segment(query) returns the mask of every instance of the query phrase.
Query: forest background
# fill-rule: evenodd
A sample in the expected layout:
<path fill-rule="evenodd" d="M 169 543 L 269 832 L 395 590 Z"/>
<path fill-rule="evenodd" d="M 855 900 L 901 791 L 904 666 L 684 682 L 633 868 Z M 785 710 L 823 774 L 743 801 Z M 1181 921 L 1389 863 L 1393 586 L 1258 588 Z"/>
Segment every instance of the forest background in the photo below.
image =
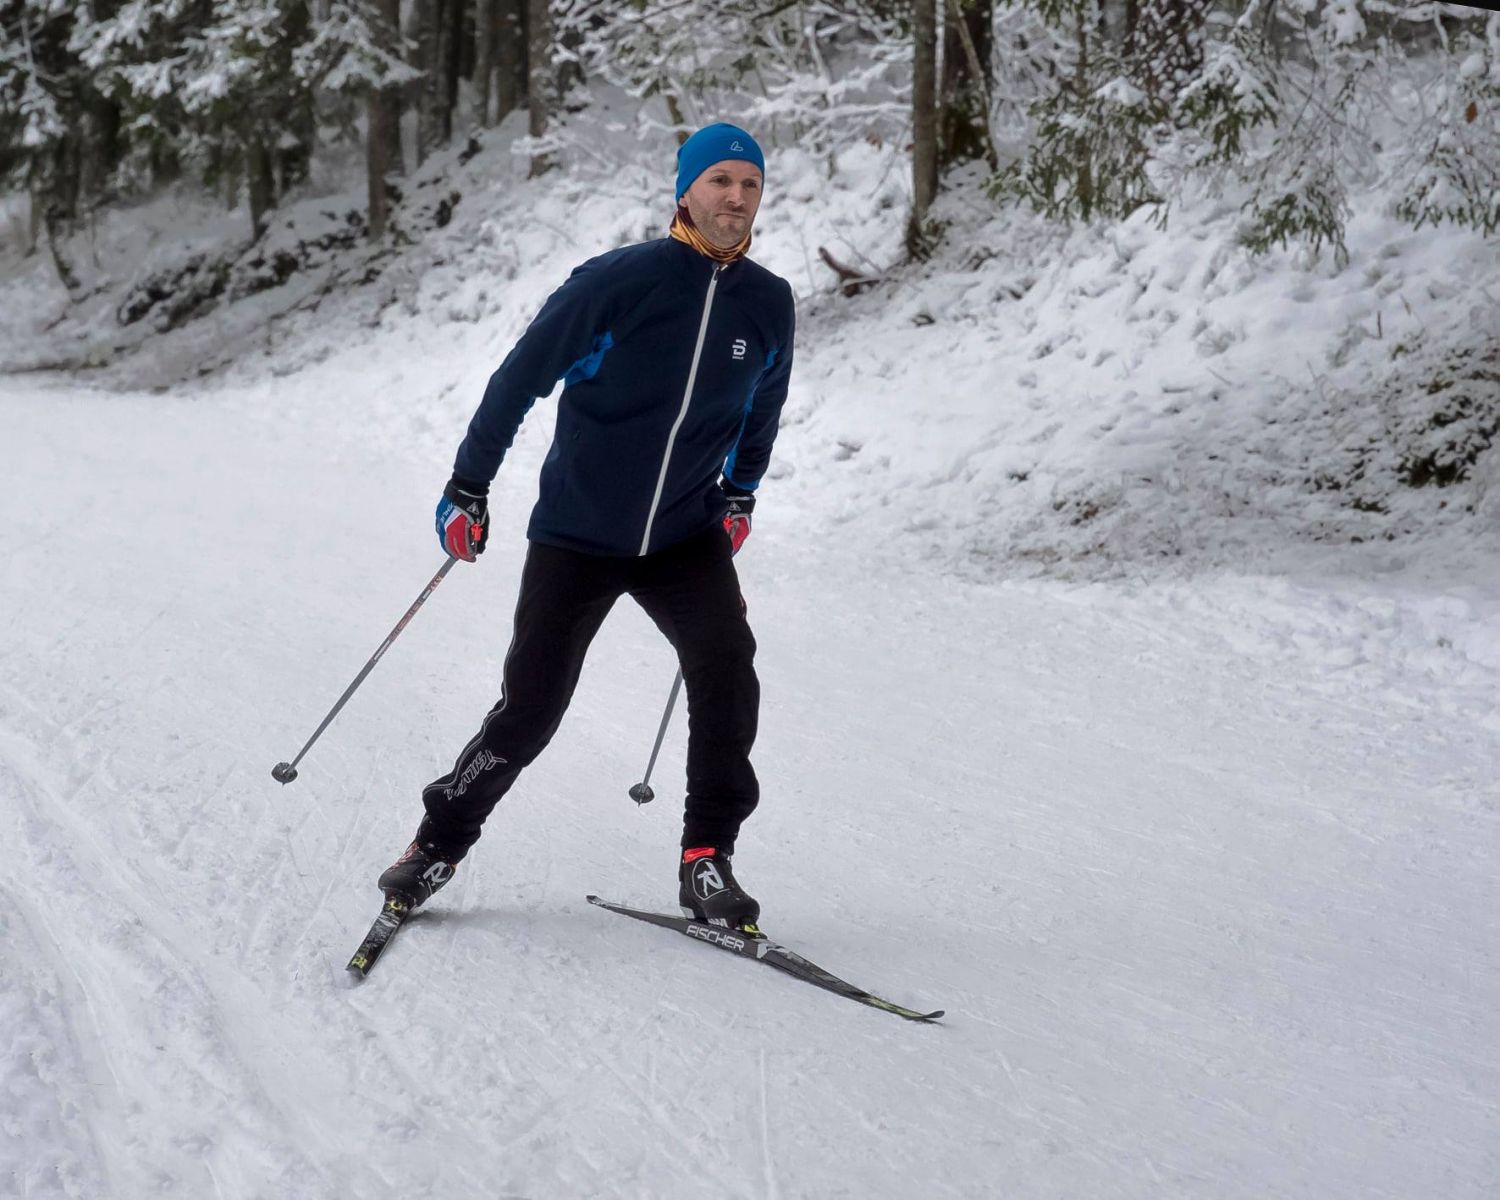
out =
<path fill-rule="evenodd" d="M 1230 195 L 1244 214 L 1234 236 L 1254 251 L 1297 243 L 1342 256 L 1350 193 L 1381 185 L 1410 225 L 1457 221 L 1490 235 L 1500 226 L 1500 16 L 1478 5 L 1345 0 L 793 0 L 27 0 L 0 4 L 0 177 L 28 196 L 27 249 L 43 246 L 74 297 L 90 288 L 77 237 L 97 212 L 179 185 L 208 189 L 248 216 L 245 239 L 262 238 L 275 208 L 312 186 L 320 158 L 343 161 L 362 148 L 368 199 L 341 238 L 399 239 L 446 217 L 439 203 L 402 225 L 403 181 L 436 155 L 524 111 L 528 135 L 516 146 L 533 176 L 602 151 L 579 133 L 591 125 L 592 86 L 613 85 L 640 102 L 633 127 L 602 152 L 623 164 L 641 141 L 733 113 L 773 144 L 797 144 L 825 157 L 856 140 L 898 144 L 911 155 L 906 254 L 922 258 L 945 234 L 931 210 L 942 187 L 975 180 L 995 204 L 1022 202 L 1059 221 L 1122 220 L 1146 207 L 1161 221 L 1192 188 Z M 154 282 L 158 290 L 191 292 L 183 316 L 229 287 L 232 263 L 197 263 L 188 278 Z M 890 264 L 829 263 L 846 287 Z M 296 266 L 283 262 L 263 282 L 278 282 Z M 119 319 L 144 315 L 139 296 Z"/>

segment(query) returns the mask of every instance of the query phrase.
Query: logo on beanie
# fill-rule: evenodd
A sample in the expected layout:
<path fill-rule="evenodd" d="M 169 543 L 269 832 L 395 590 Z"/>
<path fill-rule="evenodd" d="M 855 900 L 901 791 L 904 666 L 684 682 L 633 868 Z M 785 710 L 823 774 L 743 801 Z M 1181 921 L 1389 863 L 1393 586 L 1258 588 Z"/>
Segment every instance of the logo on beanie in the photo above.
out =
<path fill-rule="evenodd" d="M 730 150 L 737 152 L 743 152 L 745 147 L 737 140 L 730 145 Z"/>

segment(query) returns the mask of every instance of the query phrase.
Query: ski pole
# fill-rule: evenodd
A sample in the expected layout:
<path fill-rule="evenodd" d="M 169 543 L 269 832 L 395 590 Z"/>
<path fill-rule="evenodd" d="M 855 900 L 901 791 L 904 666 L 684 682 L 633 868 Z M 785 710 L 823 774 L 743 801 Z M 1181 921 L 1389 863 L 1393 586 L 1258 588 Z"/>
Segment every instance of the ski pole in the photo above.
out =
<path fill-rule="evenodd" d="M 649 779 L 663 741 L 677 697 L 683 682 L 683 676 L 680 667 L 675 675 L 655 742 L 648 763 L 643 780 L 629 789 L 629 796 L 639 805 L 649 802 L 654 799 L 654 791 L 649 785 Z"/>
<path fill-rule="evenodd" d="M 296 766 L 333 720 L 424 603 L 458 560 L 450 555 L 445 562 L 338 700 L 292 761 L 277 763 L 272 772 L 273 778 L 284 785 L 297 779 Z"/>

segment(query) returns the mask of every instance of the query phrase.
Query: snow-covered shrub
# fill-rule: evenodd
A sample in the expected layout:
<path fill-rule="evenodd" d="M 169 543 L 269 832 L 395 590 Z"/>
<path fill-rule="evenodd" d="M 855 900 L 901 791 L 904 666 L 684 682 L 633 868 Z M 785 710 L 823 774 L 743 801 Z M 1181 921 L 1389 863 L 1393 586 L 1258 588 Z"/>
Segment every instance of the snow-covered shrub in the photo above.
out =
<path fill-rule="evenodd" d="M 1048 216 L 1060 219 L 1126 216 L 1144 204 L 1160 202 L 1148 172 L 1153 145 L 1170 111 L 1160 92 L 1143 86 L 1133 63 L 1099 30 L 1099 9 L 1095 0 L 1031 0 L 1030 9 L 1052 32 L 1050 86 L 1028 106 L 1033 126 L 1028 147 L 1017 160 L 1001 168 L 988 184 L 991 195 L 998 199 L 1025 202 Z"/>
<path fill-rule="evenodd" d="M 1263 43 L 1253 26 L 1253 6 L 1234 24 L 1225 38 L 1209 42 L 1201 71 L 1178 92 L 1174 114 L 1183 148 L 1191 154 L 1188 165 L 1199 170 L 1237 162 L 1248 150 L 1252 131 L 1274 122 L 1282 108 L 1273 64 L 1268 61 Z"/>
<path fill-rule="evenodd" d="M 1239 230 L 1238 241 L 1251 250 L 1261 254 L 1275 247 L 1285 248 L 1295 243 L 1306 244 L 1316 255 L 1326 242 L 1334 249 L 1335 259 L 1342 264 L 1348 257 L 1344 239 L 1344 226 L 1349 210 L 1346 192 L 1338 175 L 1325 164 L 1295 163 L 1290 171 L 1276 173 L 1246 206 L 1245 218 Z"/>
<path fill-rule="evenodd" d="M 1295 5 L 1245 0 L 1232 11 L 1205 14 L 1197 64 L 1185 57 L 1165 85 L 1159 62 L 1103 26 L 1095 0 L 1016 0 L 997 15 L 997 45 L 1020 64 L 1034 94 L 1023 102 L 1031 122 L 990 187 L 996 197 L 1027 202 L 1053 218 L 1122 217 L 1144 203 L 1166 206 L 1190 186 L 1233 197 L 1244 207 L 1240 242 L 1255 251 L 1298 244 L 1344 257 L 1344 227 L 1351 190 L 1394 185 L 1401 197 L 1396 214 L 1415 225 L 1452 220 L 1491 233 L 1500 227 L 1500 15 L 1489 15 L 1483 38 L 1473 27 L 1485 14 L 1448 5 L 1393 6 L 1376 0 L 1300 0 Z M 1019 103 L 1013 86 L 999 110 L 1014 115 Z M 1024 35 L 1013 34 L 1022 11 L 1034 18 Z M 1035 21 L 1044 22 L 1048 37 L 1038 39 Z"/>
<path fill-rule="evenodd" d="M 1481 348 L 1464 346 L 1436 365 L 1420 388 L 1426 395 L 1423 403 L 1403 406 L 1418 415 L 1398 443 L 1401 454 L 1397 477 L 1409 487 L 1451 487 L 1468 481 L 1480 459 L 1500 435 L 1500 344 Z"/>
<path fill-rule="evenodd" d="M 233 254 L 212 255 L 206 252 L 198 252 L 188 257 L 186 261 L 149 272 L 131 284 L 116 309 L 116 321 L 126 327 L 150 316 L 157 331 L 165 331 L 211 308 L 227 287 L 233 264 Z"/>
<path fill-rule="evenodd" d="M 1430 114 L 1416 133 L 1422 153 L 1411 163 L 1397 212 L 1415 226 L 1449 220 L 1491 234 L 1500 229 L 1500 16 L 1491 16 L 1484 39 L 1466 32 L 1456 42 L 1434 87 Z"/>
<path fill-rule="evenodd" d="M 1044 214 L 1056 218 L 1126 217 L 1143 205 L 1161 202 L 1148 173 L 1152 142 L 1166 112 L 1160 102 L 1119 72 L 1096 86 L 1080 79 L 1080 88 L 1060 91 L 1038 103 L 1033 111 L 1037 124 L 1028 155 L 996 174 L 989 186 L 994 197 L 1024 200 Z"/>

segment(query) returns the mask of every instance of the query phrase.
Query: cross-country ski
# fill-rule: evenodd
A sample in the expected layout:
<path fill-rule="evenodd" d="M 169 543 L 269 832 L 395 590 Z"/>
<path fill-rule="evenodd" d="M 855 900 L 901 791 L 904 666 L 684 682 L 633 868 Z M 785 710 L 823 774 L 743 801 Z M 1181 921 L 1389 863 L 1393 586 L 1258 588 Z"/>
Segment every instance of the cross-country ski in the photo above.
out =
<path fill-rule="evenodd" d="M 760 931 L 739 929 L 710 924 L 699 920 L 634 908 L 589 895 L 588 902 L 608 911 L 679 932 L 701 943 L 764 963 L 805 982 L 865 1005 L 915 1021 L 931 1022 L 945 1015 L 942 1010 L 922 1012 L 888 1001 L 835 976 L 796 952 L 770 939 Z"/>

